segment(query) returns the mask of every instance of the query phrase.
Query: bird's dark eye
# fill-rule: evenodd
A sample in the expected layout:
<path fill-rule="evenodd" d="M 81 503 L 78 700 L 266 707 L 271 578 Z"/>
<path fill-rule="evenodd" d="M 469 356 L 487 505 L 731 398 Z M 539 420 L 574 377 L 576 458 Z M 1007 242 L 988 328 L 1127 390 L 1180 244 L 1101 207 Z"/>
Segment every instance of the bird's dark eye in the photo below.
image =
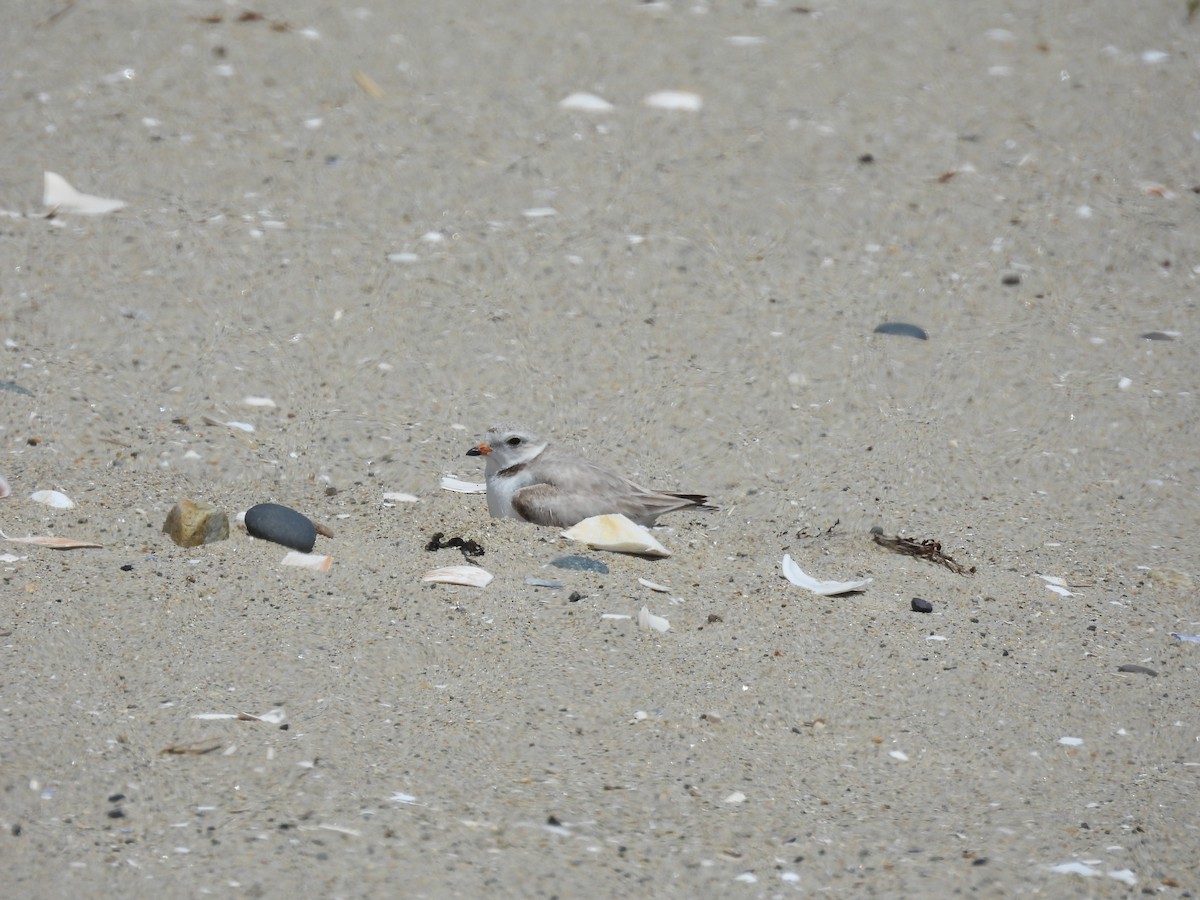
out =
<path fill-rule="evenodd" d="M 520 445 L 522 441 L 520 437 L 514 436 L 507 439 L 506 444 L 511 447 L 515 447 Z"/>

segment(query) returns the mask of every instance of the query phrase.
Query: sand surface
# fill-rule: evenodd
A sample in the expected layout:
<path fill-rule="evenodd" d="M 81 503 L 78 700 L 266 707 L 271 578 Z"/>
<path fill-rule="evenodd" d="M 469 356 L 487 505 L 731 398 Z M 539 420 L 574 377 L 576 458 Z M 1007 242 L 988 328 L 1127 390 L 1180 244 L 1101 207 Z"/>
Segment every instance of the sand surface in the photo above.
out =
<path fill-rule="evenodd" d="M 1199 892 L 1200 646 L 1171 636 L 1200 633 L 1198 514 L 1199 27 L 1178 3 L 780 3 L 273 3 L 251 8 L 214 2 L 130 3 L 11 3 L 0 36 L 0 208 L 39 215 L 43 170 L 129 206 L 111 215 L 0 218 L 0 470 L 13 488 L 0 507 L 5 535 L 61 535 L 104 544 L 70 552 L 6 543 L 0 592 L 0 859 L 9 896 L 299 897 L 1094 896 Z M 608 574 L 555 569 L 550 561 L 573 551 L 555 530 L 489 519 L 483 497 L 440 490 L 442 475 L 481 481 L 481 464 L 463 455 L 490 423 L 517 418 L 651 486 L 711 493 L 721 511 L 673 513 L 656 533 L 675 555 L 658 561 L 585 550 Z M 160 533 L 168 509 L 185 496 L 238 512 L 264 500 L 287 504 L 334 529 L 326 574 L 282 567 L 283 548 L 245 535 L 189 551 Z M 435 532 L 481 542 L 494 581 L 484 589 L 423 585 L 421 573 L 463 557 L 424 549 Z M 972 576 L 875 547 L 871 527 L 940 543 Z M 817 598 L 780 576 L 784 552 L 818 578 L 874 580 L 856 596 Z M 699 112 L 647 108 L 642 98 L 661 89 L 699 94 Z M 606 114 L 563 110 L 558 101 L 581 90 L 614 104 Z M 64 491 L 78 507 L 58 512 L 28 499 L 39 488 Z M 873 333 L 884 321 L 920 325 L 929 340 Z M 636 628 L 642 606 L 671 621 L 666 634 Z M 195 717 L 283 710 L 283 723 Z M 1093 877 L 1051 870 L 1074 861 Z"/>

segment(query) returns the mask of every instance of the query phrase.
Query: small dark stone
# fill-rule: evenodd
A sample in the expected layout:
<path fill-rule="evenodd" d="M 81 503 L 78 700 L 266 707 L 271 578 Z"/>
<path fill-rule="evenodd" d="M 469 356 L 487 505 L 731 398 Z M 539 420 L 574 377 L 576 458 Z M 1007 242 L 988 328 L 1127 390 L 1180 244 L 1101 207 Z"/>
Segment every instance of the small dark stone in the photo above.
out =
<path fill-rule="evenodd" d="M 0 381 L 0 390 L 6 390 L 32 397 L 35 396 L 30 390 L 10 381 Z"/>
<path fill-rule="evenodd" d="M 133 571 L 134 567 L 132 564 L 125 564 L 120 567 L 121 571 L 128 572 Z"/>
<path fill-rule="evenodd" d="M 876 525 L 871 528 L 869 533 L 873 535 L 883 535 L 884 532 L 881 526 Z"/>
<path fill-rule="evenodd" d="M 986 865 L 989 861 L 987 857 L 980 857 L 973 860 L 972 863 L 973 866 L 979 866 Z"/>
<path fill-rule="evenodd" d="M 245 514 L 245 525 L 250 534 L 261 539 L 268 540 L 305 553 L 311 552 L 314 547 L 317 533 L 314 524 L 302 514 L 285 506 L 272 503 L 263 503 L 250 508 Z"/>
<path fill-rule="evenodd" d="M 125 812 L 121 809 L 118 808 L 107 811 L 107 817 L 111 819 L 120 819 L 125 817 Z"/>
<path fill-rule="evenodd" d="M 910 337 L 920 340 L 927 340 L 928 336 L 927 332 L 918 326 L 912 324 L 899 322 L 887 322 L 879 324 L 874 330 L 875 333 Z"/>
<path fill-rule="evenodd" d="M 931 613 L 933 609 L 932 603 L 929 601 L 915 596 L 911 601 L 911 607 L 913 611 L 920 613 Z"/>
<path fill-rule="evenodd" d="M 1172 341 L 1175 339 L 1173 335 L 1169 333 L 1160 331 L 1152 331 L 1143 334 L 1140 336 L 1144 339 L 1155 341 Z"/>
<path fill-rule="evenodd" d="M 10 831 L 13 836 L 20 836 L 22 831 L 22 827 L 20 823 L 15 823 L 11 825 Z"/>
<path fill-rule="evenodd" d="M 122 793 L 116 793 L 111 795 L 107 798 L 109 803 L 117 803 L 125 799 L 125 795 Z"/>
<path fill-rule="evenodd" d="M 596 572 L 600 574 L 609 574 L 609 569 L 607 565 L 597 560 L 575 555 L 570 555 L 557 558 L 551 561 L 551 565 L 563 569 Z"/>
<path fill-rule="evenodd" d="M 562 823 L 556 816 L 550 815 L 547 819 L 547 825 L 555 827 L 561 827 Z"/>
<path fill-rule="evenodd" d="M 1021 277 L 1017 274 L 1007 274 L 1002 277 L 1002 284 L 1006 286 L 1015 286 L 1021 284 Z"/>
<path fill-rule="evenodd" d="M 858 161 L 860 164 L 867 165 L 875 162 L 873 154 L 869 153 L 864 153 L 858 157 Z"/>
<path fill-rule="evenodd" d="M 572 591 L 568 598 L 569 602 L 576 603 L 582 600 L 585 597 L 581 593 L 577 591 Z"/>
<path fill-rule="evenodd" d="M 1157 677 L 1158 673 L 1156 670 L 1137 664 L 1125 664 L 1118 667 L 1118 671 L 1125 673 L 1143 674 L 1152 677 Z"/>

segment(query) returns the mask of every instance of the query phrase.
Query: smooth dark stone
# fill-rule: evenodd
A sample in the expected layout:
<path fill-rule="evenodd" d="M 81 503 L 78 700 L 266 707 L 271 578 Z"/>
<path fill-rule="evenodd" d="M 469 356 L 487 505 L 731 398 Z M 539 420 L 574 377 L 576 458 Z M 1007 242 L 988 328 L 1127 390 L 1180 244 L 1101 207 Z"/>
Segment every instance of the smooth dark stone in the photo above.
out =
<path fill-rule="evenodd" d="M 314 547 L 317 533 L 314 525 L 307 517 L 296 511 L 282 505 L 271 503 L 263 503 L 250 508 L 245 515 L 245 525 L 250 534 L 261 539 L 268 540 L 305 553 L 311 552 Z"/>
<path fill-rule="evenodd" d="M 0 389 L 14 392 L 32 397 L 35 396 L 32 391 L 20 385 L 10 381 L 0 381 Z"/>
<path fill-rule="evenodd" d="M 596 572 L 602 574 L 609 574 L 609 569 L 607 565 L 599 561 L 580 556 L 572 555 L 560 557 L 551 561 L 551 565 L 563 569 Z"/>
<path fill-rule="evenodd" d="M 1137 664 L 1125 664 L 1118 667 L 1119 672 L 1140 674 L 1144 674 L 1153 677 L 1157 677 L 1158 673 L 1156 670 Z"/>
<path fill-rule="evenodd" d="M 933 609 L 932 603 L 929 601 L 915 596 L 911 601 L 911 607 L 913 611 L 921 613 L 931 613 Z"/>
<path fill-rule="evenodd" d="M 1142 338 L 1154 341 L 1173 341 L 1175 338 L 1170 334 L 1159 331 L 1151 331 L 1141 335 Z"/>
<path fill-rule="evenodd" d="M 1021 280 L 1020 275 L 1014 274 L 1007 274 L 1002 277 L 1002 284 L 1006 286 L 1015 286 L 1020 284 Z"/>
<path fill-rule="evenodd" d="M 926 331 L 918 326 L 909 323 L 893 322 L 888 322 L 879 324 L 874 330 L 875 333 L 910 337 L 921 340 L 927 340 L 928 336 Z"/>

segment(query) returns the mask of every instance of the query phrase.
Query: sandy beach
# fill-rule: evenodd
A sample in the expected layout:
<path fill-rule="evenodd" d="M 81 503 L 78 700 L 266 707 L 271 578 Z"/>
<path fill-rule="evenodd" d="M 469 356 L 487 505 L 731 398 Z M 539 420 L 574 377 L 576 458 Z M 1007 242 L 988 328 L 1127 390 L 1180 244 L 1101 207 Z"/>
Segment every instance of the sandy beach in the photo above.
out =
<path fill-rule="evenodd" d="M 534 3 L 100 3 L 14 4 L 1 31 L 0 368 L 0 531 L 9 538 L 53 535 L 102 545 L 68 550 L 0 542 L 0 855 L 12 897 L 1052 897 L 1197 896 L 1200 753 L 1200 550 L 1198 283 L 1200 276 L 1200 21 L 1187 21 L 1185 3 Z M 673 554 L 658 560 L 587 549 L 546 528 L 489 517 L 484 496 L 443 490 L 443 477 L 482 482 L 483 464 L 465 454 L 490 424 L 517 420 L 654 488 L 708 493 L 720 510 L 670 513 L 654 534 Z M 326 573 L 281 565 L 285 548 L 247 535 L 185 549 L 161 532 L 169 509 L 186 497 L 238 513 L 260 502 L 283 503 L 331 529 L 315 549 L 334 558 Z M 44 171 L 125 208 L 84 216 L 42 204 Z M 782 577 L 784 553 L 816 578 L 871 581 L 857 594 L 818 597 Z M 422 583 L 425 571 L 471 561 L 496 576 L 484 589 Z M 936 544 L 968 572 L 876 545 L 871 530 Z M 483 557 L 426 548 L 435 534 L 479 543 Z M 641 608 L 670 620 L 666 633 L 637 627 Z M 606 572 L 553 566 L 570 554 L 604 564 Z M 76 505 L 56 510 L 30 498 L 46 489 Z"/>

